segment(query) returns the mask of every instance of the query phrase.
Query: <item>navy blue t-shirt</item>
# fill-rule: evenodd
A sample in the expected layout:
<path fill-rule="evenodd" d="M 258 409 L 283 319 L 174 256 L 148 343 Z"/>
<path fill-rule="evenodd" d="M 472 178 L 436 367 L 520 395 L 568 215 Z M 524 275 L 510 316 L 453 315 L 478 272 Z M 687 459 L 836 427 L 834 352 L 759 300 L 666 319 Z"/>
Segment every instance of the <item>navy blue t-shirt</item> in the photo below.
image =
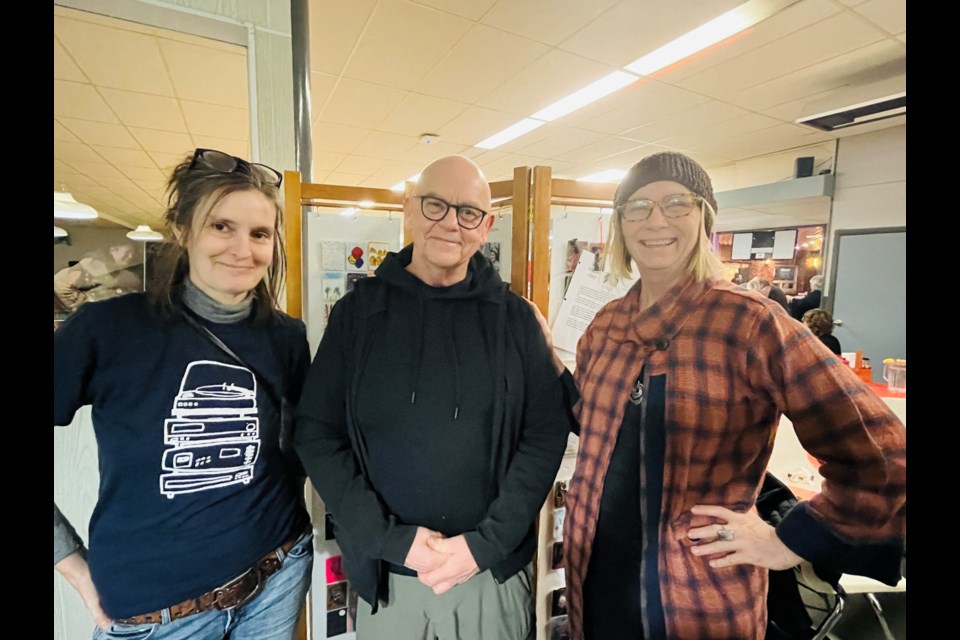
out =
<path fill-rule="evenodd" d="M 91 519 L 88 562 L 104 611 L 112 617 L 127 617 L 161 609 L 206 592 L 237 576 L 308 524 L 302 501 L 302 485 L 286 472 L 279 448 L 279 408 L 261 379 L 237 363 L 179 316 L 163 319 L 141 294 L 133 294 L 84 305 L 54 333 L 54 425 L 68 426 L 79 408 L 90 403 L 99 456 L 100 484 L 97 504 Z M 234 324 L 203 323 L 289 400 L 296 402 L 310 358 L 303 323 L 286 316 L 268 325 L 256 325 L 252 317 Z"/>

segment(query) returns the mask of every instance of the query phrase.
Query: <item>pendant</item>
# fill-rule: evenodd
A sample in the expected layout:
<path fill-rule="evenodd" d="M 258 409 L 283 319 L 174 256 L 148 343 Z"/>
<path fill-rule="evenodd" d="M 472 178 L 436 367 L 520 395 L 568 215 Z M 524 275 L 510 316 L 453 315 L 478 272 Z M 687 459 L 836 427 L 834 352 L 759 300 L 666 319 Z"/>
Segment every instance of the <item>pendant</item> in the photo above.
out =
<path fill-rule="evenodd" d="M 642 383 L 642 378 L 638 378 L 636 381 L 629 398 L 630 402 L 634 405 L 638 405 L 642 403 L 644 396 L 644 389 Z"/>

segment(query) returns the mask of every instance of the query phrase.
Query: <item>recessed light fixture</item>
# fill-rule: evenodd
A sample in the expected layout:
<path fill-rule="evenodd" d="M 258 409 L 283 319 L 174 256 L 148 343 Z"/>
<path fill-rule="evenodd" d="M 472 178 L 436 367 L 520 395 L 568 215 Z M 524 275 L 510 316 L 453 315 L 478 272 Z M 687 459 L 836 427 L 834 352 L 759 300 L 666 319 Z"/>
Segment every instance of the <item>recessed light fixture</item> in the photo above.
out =
<path fill-rule="evenodd" d="M 529 132 L 547 123 L 545 121 L 532 118 L 526 118 L 476 144 L 476 147 L 484 149 L 492 149 Z"/>

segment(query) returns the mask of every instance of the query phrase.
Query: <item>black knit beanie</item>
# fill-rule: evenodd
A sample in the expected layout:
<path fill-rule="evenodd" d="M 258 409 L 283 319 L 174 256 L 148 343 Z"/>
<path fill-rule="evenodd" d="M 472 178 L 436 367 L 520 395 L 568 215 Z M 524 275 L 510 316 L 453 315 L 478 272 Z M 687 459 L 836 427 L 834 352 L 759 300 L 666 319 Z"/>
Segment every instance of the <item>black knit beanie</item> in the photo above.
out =
<path fill-rule="evenodd" d="M 677 152 L 666 151 L 653 154 L 644 158 L 632 167 L 621 181 L 616 191 L 614 202 L 618 205 L 622 203 L 641 187 L 656 181 L 670 181 L 678 183 L 690 189 L 692 193 L 702 197 L 717 211 L 717 205 L 710 177 L 699 163 L 685 155 Z M 705 216 L 704 223 L 707 236 L 712 234 L 713 221 L 710 216 Z"/>

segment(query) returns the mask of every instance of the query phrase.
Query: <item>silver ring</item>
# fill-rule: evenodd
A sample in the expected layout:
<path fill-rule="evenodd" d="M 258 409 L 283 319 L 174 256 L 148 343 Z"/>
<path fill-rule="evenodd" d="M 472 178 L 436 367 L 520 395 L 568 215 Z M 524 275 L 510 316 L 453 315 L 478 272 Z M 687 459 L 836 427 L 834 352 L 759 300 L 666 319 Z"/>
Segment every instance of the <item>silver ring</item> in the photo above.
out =
<path fill-rule="evenodd" d="M 733 531 L 726 528 L 725 525 L 721 525 L 720 529 L 718 531 L 717 536 L 718 540 L 723 541 L 733 541 L 735 537 L 735 533 Z"/>

